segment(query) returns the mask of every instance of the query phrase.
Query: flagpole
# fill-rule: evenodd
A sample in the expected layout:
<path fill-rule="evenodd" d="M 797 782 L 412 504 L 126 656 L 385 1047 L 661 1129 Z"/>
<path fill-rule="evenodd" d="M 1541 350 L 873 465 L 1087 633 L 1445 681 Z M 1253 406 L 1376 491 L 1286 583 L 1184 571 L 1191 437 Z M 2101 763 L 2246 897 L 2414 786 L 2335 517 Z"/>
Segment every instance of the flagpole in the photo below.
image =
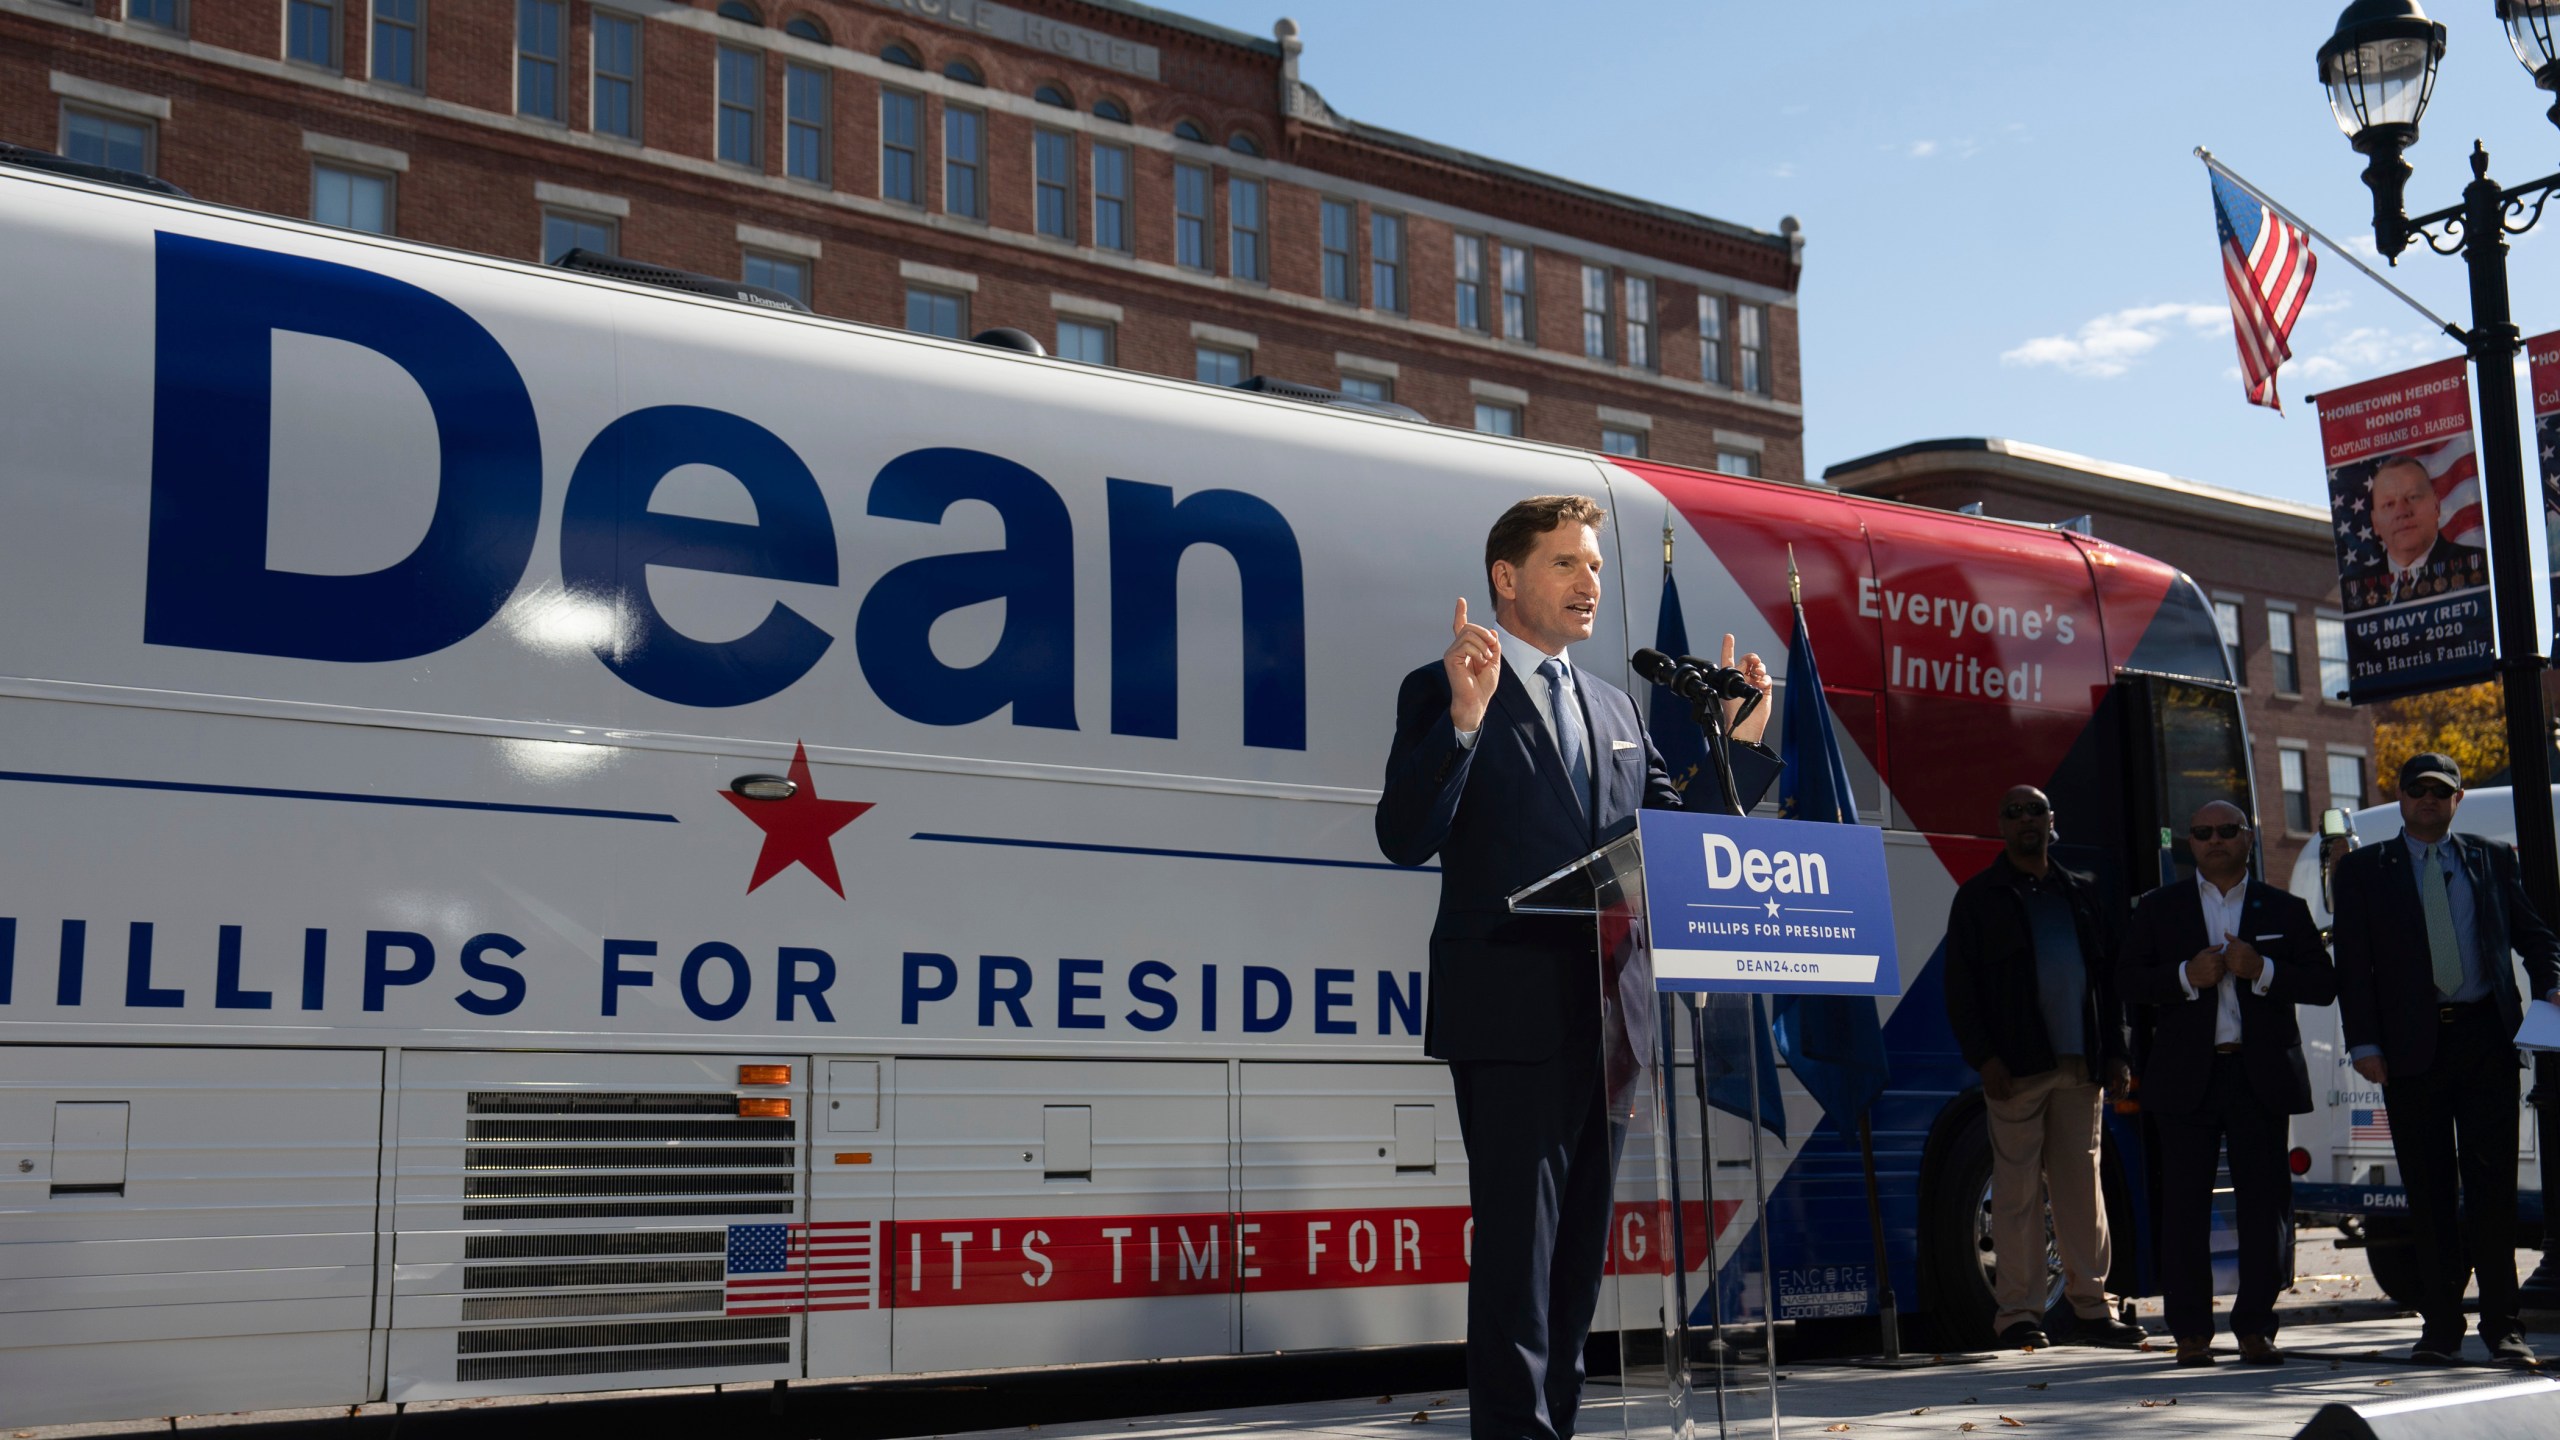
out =
<path fill-rule="evenodd" d="M 2334 241 L 2233 171 L 2204 147 L 2198 146 L 2192 151 L 2207 167 L 2325 246 L 2383 288 L 2429 320 L 2458 342 L 2468 345 L 2469 337 L 2461 328 L 2443 318 L 2388 280 L 2357 256 Z"/>

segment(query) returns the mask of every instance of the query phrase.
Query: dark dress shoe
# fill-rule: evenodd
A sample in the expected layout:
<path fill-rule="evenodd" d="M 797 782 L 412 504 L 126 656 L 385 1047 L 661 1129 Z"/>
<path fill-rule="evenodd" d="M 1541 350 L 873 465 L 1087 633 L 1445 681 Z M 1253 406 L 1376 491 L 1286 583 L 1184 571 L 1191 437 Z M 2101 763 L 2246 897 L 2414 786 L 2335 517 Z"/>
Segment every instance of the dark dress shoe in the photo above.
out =
<path fill-rule="evenodd" d="M 2243 1334 L 2235 1336 L 2243 1363 L 2255 1365 L 2274 1365 L 2284 1363 L 2286 1357 L 2269 1337 L 2254 1335 Z"/>
<path fill-rule="evenodd" d="M 2539 1359 L 2520 1332 L 2508 1331 L 2496 1335 L 2483 1337 L 2493 1360 L 2501 1363 L 2522 1364 L 2535 1364 Z"/>
<path fill-rule="evenodd" d="M 2181 1337 L 2176 1340 L 2175 1364 L 2182 1367 L 2209 1367 L 2216 1363 L 2211 1346 L 2211 1336 L 2199 1337 Z"/>
<path fill-rule="evenodd" d="M 2457 1335 L 2449 1338 L 2438 1336 L 2422 1336 L 2414 1345 L 2408 1359 L 2415 1363 L 2438 1365 L 2450 1365 L 2458 1362 L 2462 1338 Z"/>
<path fill-rule="evenodd" d="M 2069 1336 L 2075 1340 L 2089 1345 L 2131 1348 L 2139 1345 L 2147 1338 L 2147 1332 L 2140 1326 L 2103 1314 L 2096 1317 L 2076 1316 Z"/>
<path fill-rule="evenodd" d="M 2034 1321 L 2019 1321 L 1999 1332 L 1999 1343 L 2005 1348 L 2046 1348 L 2050 1346 L 2049 1335 Z"/>

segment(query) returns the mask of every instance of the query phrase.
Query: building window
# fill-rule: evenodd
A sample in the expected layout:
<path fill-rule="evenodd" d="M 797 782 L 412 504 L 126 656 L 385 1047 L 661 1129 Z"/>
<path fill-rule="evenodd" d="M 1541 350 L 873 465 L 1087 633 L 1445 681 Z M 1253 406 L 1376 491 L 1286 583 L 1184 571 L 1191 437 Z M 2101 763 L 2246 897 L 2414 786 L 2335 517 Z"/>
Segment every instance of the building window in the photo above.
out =
<path fill-rule="evenodd" d="M 974 65 L 964 60 L 954 60 L 946 64 L 942 72 L 945 78 L 964 84 L 983 86 L 984 82 L 982 74 Z"/>
<path fill-rule="evenodd" d="M 391 234 L 393 219 L 393 181 L 389 175 L 323 163 L 314 166 L 312 216 L 317 223 L 380 234 Z"/>
<path fill-rule="evenodd" d="M 2296 694 L 2301 689 L 2295 639 L 2295 613 L 2289 609 L 2279 609 L 2271 605 L 2267 609 L 2270 654 L 2273 665 L 2274 689 L 2279 694 Z"/>
<path fill-rule="evenodd" d="M 2287 829 L 2295 833 L 2306 833 L 2312 828 L 2307 787 L 2307 751 L 2300 746 L 2284 745 L 2278 751 L 2280 785 L 2284 818 Z"/>
<path fill-rule="evenodd" d="M 1187 268 L 1208 270 L 1210 262 L 1206 246 L 1210 204 L 1210 173 L 1206 167 L 1178 163 L 1175 168 L 1176 263 Z"/>
<path fill-rule="evenodd" d="M 975 219 L 985 219 L 982 173 L 983 114 L 979 111 L 956 107 L 945 107 L 945 182 L 944 209 L 949 213 Z"/>
<path fill-rule="evenodd" d="M 1478 400 L 1474 406 L 1474 427 L 1477 431 L 1490 434 L 1516 437 L 1522 433 L 1522 412 L 1519 406 Z"/>
<path fill-rule="evenodd" d="M 717 156 L 726 163 L 760 168 L 762 164 L 761 133 L 761 82 L 763 78 L 763 53 L 724 45 L 717 48 Z"/>
<path fill-rule="evenodd" d="M 1243 132 L 1237 132 L 1231 135 L 1227 143 L 1229 150 L 1249 156 L 1258 157 L 1263 154 L 1259 143 L 1250 135 Z"/>
<path fill-rule="evenodd" d="M 638 20 L 598 9 L 592 16 L 593 77 L 592 90 L 593 128 L 597 133 L 636 140 L 638 136 L 641 29 Z"/>
<path fill-rule="evenodd" d="M 761 27 L 764 22 L 754 7 L 741 0 L 724 0 L 716 8 L 721 17 L 747 26 Z"/>
<path fill-rule="evenodd" d="M 2365 775 L 2366 760 L 2364 756 L 2332 750 L 2327 754 L 2328 803 L 2334 808 L 2361 809 L 2368 803 Z"/>
<path fill-rule="evenodd" d="M 1766 395 L 1770 393 L 1770 377 L 1766 361 L 1766 310 L 1764 306 L 1747 304 L 1736 306 L 1737 369 L 1740 389 L 1750 393 Z"/>
<path fill-rule="evenodd" d="M 1114 330 L 1109 324 L 1097 321 L 1061 318 L 1057 323 L 1057 354 L 1059 358 L 1097 365 L 1110 365 L 1114 363 Z"/>
<path fill-rule="evenodd" d="M 1351 202 L 1327 198 L 1320 203 L 1320 247 L 1323 293 L 1326 299 L 1343 303 L 1357 303 L 1353 248 L 1356 213 Z"/>
<path fill-rule="evenodd" d="M 1345 395 L 1364 400 L 1385 403 L 1393 402 L 1393 382 L 1387 378 L 1356 375 L 1343 375 L 1339 389 Z"/>
<path fill-rule="evenodd" d="M 1037 103 L 1071 110 L 1075 107 L 1072 99 L 1064 90 L 1054 84 L 1044 84 L 1036 88 L 1034 98 Z"/>
<path fill-rule="evenodd" d="M 1229 181 L 1228 208 L 1230 231 L 1230 273 L 1237 278 L 1258 281 L 1265 280 L 1264 255 L 1263 187 L 1260 181 L 1231 177 Z"/>
<path fill-rule="evenodd" d="M 2212 601 L 2217 631 L 2226 652 L 2234 682 L 2246 685 L 2242 649 L 2242 603 L 2236 599 L 2218 598 Z"/>
<path fill-rule="evenodd" d="M 962 338 L 968 327 L 968 298 L 962 294 L 912 287 L 906 294 L 906 329 L 955 339 Z"/>
<path fill-rule="evenodd" d="M 75 161 L 146 174 L 154 173 L 154 128 L 149 121 L 108 112 L 66 107 L 62 115 L 62 154 Z"/>
<path fill-rule="evenodd" d="M 1461 328 L 1480 332 L 1486 328 L 1483 298 L 1483 285 L 1485 262 L 1485 242 L 1478 236 L 1459 234 L 1454 241 L 1455 303 L 1456 324 Z"/>
<path fill-rule="evenodd" d="M 827 33 L 814 19 L 804 15 L 787 22 L 783 28 L 787 35 L 816 44 L 824 45 L 830 43 Z"/>
<path fill-rule="evenodd" d="M 2319 615 L 2315 617 L 2315 635 L 2320 693 L 2324 699 L 2342 699 L 2349 685 L 2346 626 L 2342 617 Z"/>
<path fill-rule="evenodd" d="M 517 32 L 517 112 L 528 117 L 557 121 L 562 119 L 560 77 L 565 5 L 561 0 L 519 0 Z"/>
<path fill-rule="evenodd" d="M 1647 369 L 1653 368 L 1656 363 L 1653 340 L 1655 327 L 1653 282 L 1649 278 L 1626 276 L 1622 280 L 1623 325 L 1625 342 L 1624 361 L 1630 366 Z"/>
<path fill-rule="evenodd" d="M 921 204 L 920 183 L 919 143 L 921 100 L 916 95 L 892 90 L 882 91 L 882 197 L 910 204 Z"/>
<path fill-rule="evenodd" d="M 370 63 L 372 79 L 411 88 L 421 88 L 419 40 L 421 0 L 372 0 Z M 158 0 L 159 7 L 175 11 L 175 0 Z"/>
<path fill-rule="evenodd" d="M 337 63 L 336 43 L 338 14 L 335 0 L 288 0 L 286 11 L 286 55 L 288 59 L 326 68 L 335 68 Z"/>
<path fill-rule="evenodd" d="M 741 279 L 748 283 L 777 291 L 804 305 L 811 304 L 811 265 L 806 259 L 771 255 L 748 250 L 744 255 Z"/>
<path fill-rule="evenodd" d="M 902 44 L 892 43 L 883 48 L 879 57 L 886 63 L 903 68 L 920 71 L 924 68 L 922 62 L 910 48 Z"/>
<path fill-rule="evenodd" d="M 1532 339 L 1531 282 L 1530 252 L 1524 248 L 1506 244 L 1499 246 L 1499 260 L 1502 314 L 1502 337 L 1508 340 L 1527 342 Z"/>
<path fill-rule="evenodd" d="M 179 32 L 184 32 L 186 18 L 183 0 L 127 0 L 126 19 L 131 22 Z"/>
<path fill-rule="evenodd" d="M 786 92 L 786 173 L 789 177 L 819 184 L 827 183 L 829 172 L 829 75 L 824 69 L 789 63 L 785 68 Z"/>
<path fill-rule="evenodd" d="M 543 214 L 543 258 L 546 264 L 554 262 L 573 249 L 609 256 L 616 254 L 616 222 L 612 219 L 570 211 L 546 210 Z"/>
<path fill-rule="evenodd" d="M 1241 351 L 1203 345 L 1195 348 L 1195 379 L 1205 383 L 1230 386 L 1240 383 L 1249 373 L 1249 358 Z"/>
<path fill-rule="evenodd" d="M 1066 133 L 1044 129 L 1035 131 L 1035 208 L 1038 233 L 1070 242 L 1074 239 L 1072 191 L 1074 160 L 1074 139 Z"/>
<path fill-rule="evenodd" d="M 1757 478 L 1760 474 L 1760 457 L 1752 452 L 1729 450 L 1719 450 L 1715 468 L 1721 473 L 1748 478 Z"/>
<path fill-rule="evenodd" d="M 1647 454 L 1648 436 L 1646 431 L 1618 427 L 1604 426 L 1601 433 L 1601 448 L 1604 453 L 1625 457 L 1642 458 Z"/>
<path fill-rule="evenodd" d="M 1581 267 L 1581 317 L 1582 351 L 1587 358 L 1609 359 L 1610 301 L 1609 271 L 1604 267 L 1585 265 Z"/>
<path fill-rule="evenodd" d="M 1404 280 L 1405 230 L 1403 216 L 1372 211 L 1370 230 L 1370 302 L 1375 309 L 1402 314 L 1408 308 Z"/>
<path fill-rule="evenodd" d="M 1130 198 L 1130 153 L 1124 146 L 1096 144 L 1091 150 L 1094 193 L 1094 244 L 1100 248 L 1124 252 L 1130 248 L 1128 221 Z"/>
<path fill-rule="evenodd" d="M 1205 129 L 1195 121 L 1186 118 L 1177 121 L 1172 128 L 1172 134 L 1178 139 L 1199 143 L 1208 143 L 1209 137 Z"/>
<path fill-rule="evenodd" d="M 1727 383 L 1725 305 L 1724 297 L 1711 293 L 1701 293 L 1698 298 L 1701 379 L 1706 383 L 1720 385 Z"/>
<path fill-rule="evenodd" d="M 1092 113 L 1098 118 L 1117 123 L 1130 123 L 1130 114 L 1126 107 L 1117 101 L 1107 98 L 1097 101 L 1093 107 Z"/>

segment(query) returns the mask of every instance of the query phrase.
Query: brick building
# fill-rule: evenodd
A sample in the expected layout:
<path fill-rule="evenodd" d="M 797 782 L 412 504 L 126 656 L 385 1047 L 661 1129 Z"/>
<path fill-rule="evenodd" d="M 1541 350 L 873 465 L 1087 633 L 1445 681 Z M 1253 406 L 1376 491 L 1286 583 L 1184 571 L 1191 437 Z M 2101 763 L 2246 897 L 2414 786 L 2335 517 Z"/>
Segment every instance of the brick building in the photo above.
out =
<path fill-rule="evenodd" d="M 203 199 L 534 260 L 577 247 L 775 286 L 831 316 L 957 334 L 1016 326 L 1066 357 L 1211 380 L 1263 375 L 1402 402 L 1438 422 L 1791 480 L 1803 477 L 1795 296 L 1802 242 L 1592 188 L 1343 118 L 1300 78 L 1301 41 L 1290 21 L 1260 39 L 1125 0 L 423 0 L 0 0 L 0 140 L 157 174 Z"/>
<path fill-rule="evenodd" d="M 2243 710 L 2253 746 L 2260 825 L 2269 876 L 2282 885 L 2323 809 L 2377 804 L 2384 798 L 2373 774 L 2374 716 L 2332 697 L 2345 687 L 2345 634 L 2329 515 L 2325 509 L 2212 487 L 2157 472 L 1997 438 L 1924 441 L 1830 466 L 1823 478 L 1844 490 L 1948 509 L 1974 506 L 1995 517 L 2049 523 L 2086 521 L 2090 533 L 2176 565 L 2192 577 L 2212 603 L 2243 690 Z"/>

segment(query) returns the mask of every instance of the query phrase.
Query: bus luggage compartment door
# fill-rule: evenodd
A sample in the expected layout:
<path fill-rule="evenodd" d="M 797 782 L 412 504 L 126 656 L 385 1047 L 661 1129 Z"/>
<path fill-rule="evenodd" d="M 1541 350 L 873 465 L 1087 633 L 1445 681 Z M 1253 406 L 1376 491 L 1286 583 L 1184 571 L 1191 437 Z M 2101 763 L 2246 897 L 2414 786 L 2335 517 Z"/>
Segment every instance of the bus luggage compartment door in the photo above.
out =
<path fill-rule="evenodd" d="M 1224 1354 L 1234 1346 L 1234 1285 L 1242 1259 L 1230 1209 L 1227 1065 L 1221 1062 L 906 1059 L 896 1061 L 896 1214 L 892 1258 L 895 1366 L 902 1372 Z"/>
<path fill-rule="evenodd" d="M 1243 1178 L 1241 1221 L 1253 1243 L 1252 1266 L 1242 1275 L 1242 1347 L 1247 1351 L 1458 1340 L 1464 1337 L 1468 1180 L 1448 1069 L 1442 1064 L 1245 1063 L 1241 1066 Z"/>
<path fill-rule="evenodd" d="M 396 1169 L 394 1290 L 389 1400 L 787 1379 L 800 1375 L 800 1318 L 808 1303 L 802 1182 L 809 1087 L 807 1057 L 435 1052 L 408 1052 L 402 1059 Z"/>
<path fill-rule="evenodd" d="M 0 1324 L 0 1423 L 19 1424 L 357 1403 L 365 1399 L 372 1298 L 382 1060 L 380 1051 L 0 1046 Z"/>

